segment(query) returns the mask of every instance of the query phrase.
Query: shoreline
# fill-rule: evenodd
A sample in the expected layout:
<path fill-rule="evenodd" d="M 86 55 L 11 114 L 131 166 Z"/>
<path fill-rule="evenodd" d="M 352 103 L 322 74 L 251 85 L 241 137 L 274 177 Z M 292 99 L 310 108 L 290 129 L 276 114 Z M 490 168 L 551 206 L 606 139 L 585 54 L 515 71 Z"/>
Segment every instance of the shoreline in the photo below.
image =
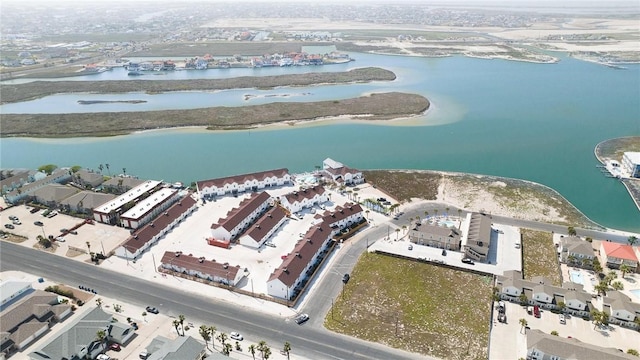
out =
<path fill-rule="evenodd" d="M 601 154 L 599 153 L 599 149 L 606 144 L 619 142 L 622 140 L 632 140 L 636 138 L 640 141 L 640 137 L 629 136 L 627 137 L 622 137 L 609 139 L 599 142 L 594 148 L 594 154 L 596 158 L 601 164 L 606 166 L 606 161 L 611 158 L 607 158 L 601 157 Z M 636 181 L 640 183 L 640 179 L 627 179 L 623 178 L 618 181 L 623 184 L 629 195 L 639 211 L 640 211 L 640 194 L 636 198 L 636 194 L 631 188 L 630 181 Z"/>

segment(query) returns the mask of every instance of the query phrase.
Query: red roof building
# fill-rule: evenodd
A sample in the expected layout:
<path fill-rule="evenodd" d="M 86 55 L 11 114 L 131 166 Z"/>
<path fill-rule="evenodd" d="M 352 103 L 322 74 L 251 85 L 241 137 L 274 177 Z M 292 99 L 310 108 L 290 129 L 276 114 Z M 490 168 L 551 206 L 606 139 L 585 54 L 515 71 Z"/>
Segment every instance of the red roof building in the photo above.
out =
<path fill-rule="evenodd" d="M 211 196 L 223 196 L 226 194 L 235 194 L 247 191 L 255 191 L 271 187 L 280 186 L 291 183 L 291 176 L 286 168 L 278 169 L 228 177 L 199 181 L 196 184 L 198 193 L 200 198 L 205 198 Z"/>
<path fill-rule="evenodd" d="M 637 271 L 638 265 L 638 259 L 635 254 L 634 247 L 630 245 L 623 244 L 605 241 L 601 241 L 601 256 L 606 266 L 612 269 L 619 269 L 622 264 L 628 265 L 634 272 Z"/>
<path fill-rule="evenodd" d="M 207 260 L 203 257 L 197 257 L 184 254 L 180 251 L 173 252 L 167 251 L 162 257 L 160 266 L 165 269 L 190 275 L 207 280 L 221 283 L 227 285 L 234 286 L 245 276 L 245 272 L 241 269 L 240 265 L 230 266 L 229 263 L 219 263 L 214 260 Z"/>

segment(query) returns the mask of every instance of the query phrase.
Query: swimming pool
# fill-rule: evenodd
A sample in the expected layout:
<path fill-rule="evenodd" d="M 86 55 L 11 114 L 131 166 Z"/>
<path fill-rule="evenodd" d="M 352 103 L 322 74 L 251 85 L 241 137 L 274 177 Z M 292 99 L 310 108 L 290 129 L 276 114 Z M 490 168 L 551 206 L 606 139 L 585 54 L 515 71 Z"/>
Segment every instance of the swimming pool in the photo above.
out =
<path fill-rule="evenodd" d="M 634 290 L 630 290 L 630 291 L 636 298 L 640 299 L 640 289 L 636 289 Z"/>
<path fill-rule="evenodd" d="M 575 283 L 584 285 L 582 272 L 576 271 L 569 271 L 569 276 L 570 274 L 571 281 Z"/>
<path fill-rule="evenodd" d="M 452 227 L 456 227 L 455 223 L 452 221 L 440 221 L 439 224 L 441 226 Z"/>

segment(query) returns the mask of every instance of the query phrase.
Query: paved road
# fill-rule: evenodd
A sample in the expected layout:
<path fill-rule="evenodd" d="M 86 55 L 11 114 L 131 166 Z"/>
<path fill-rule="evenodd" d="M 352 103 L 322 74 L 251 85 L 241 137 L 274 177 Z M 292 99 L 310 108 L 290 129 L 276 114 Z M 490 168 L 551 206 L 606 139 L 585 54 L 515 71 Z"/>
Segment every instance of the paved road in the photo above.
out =
<path fill-rule="evenodd" d="M 310 323 L 300 326 L 291 321 L 259 313 L 246 308 L 235 307 L 231 304 L 191 294 L 182 293 L 177 289 L 166 287 L 99 267 L 2 241 L 0 245 L 0 271 L 18 270 L 44 277 L 49 280 L 74 286 L 84 284 L 96 289 L 99 294 L 137 305 L 157 304 L 162 313 L 174 316 L 184 314 L 187 319 L 194 319 L 216 326 L 220 329 L 233 329 L 242 332 L 246 337 L 264 339 L 277 352 L 285 341 L 290 341 L 294 353 L 312 359 L 415 359 L 421 356 L 393 349 L 377 344 L 333 333 L 323 329 L 314 327 Z"/>

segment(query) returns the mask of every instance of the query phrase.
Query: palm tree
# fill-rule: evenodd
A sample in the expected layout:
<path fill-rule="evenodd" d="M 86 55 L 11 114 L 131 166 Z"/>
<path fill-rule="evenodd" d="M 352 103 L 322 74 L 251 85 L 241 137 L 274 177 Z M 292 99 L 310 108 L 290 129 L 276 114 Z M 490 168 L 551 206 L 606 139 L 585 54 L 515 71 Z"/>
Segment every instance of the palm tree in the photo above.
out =
<path fill-rule="evenodd" d="M 622 264 L 619 269 L 620 270 L 622 274 L 622 278 L 624 278 L 626 274 L 631 272 L 631 270 L 630 266 L 626 264 Z"/>
<path fill-rule="evenodd" d="M 629 245 L 633 246 L 634 245 L 637 243 L 638 239 L 636 236 L 629 236 L 627 240 Z"/>
<path fill-rule="evenodd" d="M 370 210 L 366 210 L 365 212 L 367 217 L 367 220 L 369 220 L 369 216 Z"/>
<path fill-rule="evenodd" d="M 571 254 L 567 256 L 567 260 L 569 263 L 569 264 L 573 266 L 576 260 L 576 257 L 572 254 Z"/>
<path fill-rule="evenodd" d="M 101 174 L 102 174 L 103 168 L 104 168 L 102 164 L 99 164 L 98 168 Z"/>
<path fill-rule="evenodd" d="M 225 343 L 223 347 L 223 354 L 229 356 L 229 355 L 232 350 L 232 345 L 228 343 Z"/>
<path fill-rule="evenodd" d="M 263 360 L 264 359 L 264 355 L 265 349 L 269 348 L 268 347 L 266 341 L 262 340 L 258 343 L 257 350 L 261 352 L 261 356 Z"/>
<path fill-rule="evenodd" d="M 558 302 L 557 304 L 558 310 L 563 313 L 566 308 L 566 303 L 562 301 Z"/>
<path fill-rule="evenodd" d="M 172 323 L 175 328 L 177 333 L 178 333 L 179 336 L 180 334 L 179 330 L 180 322 L 180 321 L 176 319 L 172 321 Z"/>
<path fill-rule="evenodd" d="M 519 295 L 519 300 L 521 304 L 526 304 L 528 301 L 528 299 L 525 293 L 524 292 Z"/>
<path fill-rule="evenodd" d="M 268 360 L 272 353 L 270 348 L 268 347 L 267 346 L 264 350 L 262 355 L 264 360 Z"/>
<path fill-rule="evenodd" d="M 402 225 L 403 232 L 406 233 L 407 227 L 407 225 Z"/>
<path fill-rule="evenodd" d="M 221 333 L 220 332 L 216 338 L 220 341 L 224 348 L 226 340 L 228 339 L 228 335 L 226 333 L 222 332 Z"/>
<path fill-rule="evenodd" d="M 587 268 L 591 264 L 591 260 L 587 258 L 582 258 L 581 263 L 583 268 Z"/>
<path fill-rule="evenodd" d="M 184 326 L 185 316 L 182 314 L 181 313 L 178 317 L 182 331 L 182 336 L 185 336 L 184 331 Z"/>
<path fill-rule="evenodd" d="M 124 167 L 122 168 L 123 172 L 123 175 L 126 175 L 126 168 Z"/>
<path fill-rule="evenodd" d="M 640 355 L 640 354 L 637 350 L 633 349 L 632 350 L 631 348 L 627 350 L 627 354 L 633 355 L 637 357 Z"/>
<path fill-rule="evenodd" d="M 109 171 L 110 165 L 107 163 L 106 162 L 105 166 L 108 171 L 109 176 L 111 176 L 110 173 L 110 169 Z"/>
<path fill-rule="evenodd" d="M 549 333 L 554 336 L 559 336 L 559 335 L 558 331 L 554 330 Z"/>
<path fill-rule="evenodd" d="M 248 348 L 249 351 L 253 358 L 253 360 L 255 360 L 256 347 L 254 344 L 251 344 Z"/>
<path fill-rule="evenodd" d="M 212 325 L 213 326 L 209 326 L 209 332 L 210 338 L 212 339 L 212 346 L 215 350 L 215 342 L 213 340 L 215 337 L 215 336 L 217 329 L 216 327 Z"/>
<path fill-rule="evenodd" d="M 614 290 L 618 290 L 619 291 L 624 289 L 624 286 L 622 282 L 620 281 L 616 281 L 611 284 L 611 285 Z"/>
<path fill-rule="evenodd" d="M 290 355 L 291 347 L 290 343 L 288 341 L 284 343 L 283 351 L 286 353 L 287 357 L 288 360 Z"/>
<path fill-rule="evenodd" d="M 574 227 L 573 226 L 569 226 L 567 229 L 568 235 L 572 236 L 576 236 L 577 234 L 577 233 Z"/>
<path fill-rule="evenodd" d="M 598 295 L 602 294 L 602 295 L 606 296 L 606 291 L 608 290 L 608 286 L 606 282 L 605 281 L 601 281 L 596 285 L 594 287 L 594 291 L 595 289 Z"/>
<path fill-rule="evenodd" d="M 97 306 L 100 308 L 102 307 L 103 301 L 101 298 L 97 298 L 95 301 Z"/>
<path fill-rule="evenodd" d="M 523 331 L 528 324 L 527 320 L 523 318 L 521 318 L 520 320 L 519 318 L 519 323 L 521 326 L 521 332 Z"/>
<path fill-rule="evenodd" d="M 145 322 L 146 322 L 146 319 L 147 313 L 148 312 L 144 311 L 142 312 L 142 316 Z"/>
<path fill-rule="evenodd" d="M 594 271 L 599 273 L 603 271 L 603 269 L 600 263 L 600 262 L 597 257 L 594 257 L 592 260 L 592 266 Z"/>
<path fill-rule="evenodd" d="M 613 280 L 617 278 L 617 273 L 613 270 L 606 274 L 604 281 L 605 280 L 607 285 L 610 285 Z"/>

